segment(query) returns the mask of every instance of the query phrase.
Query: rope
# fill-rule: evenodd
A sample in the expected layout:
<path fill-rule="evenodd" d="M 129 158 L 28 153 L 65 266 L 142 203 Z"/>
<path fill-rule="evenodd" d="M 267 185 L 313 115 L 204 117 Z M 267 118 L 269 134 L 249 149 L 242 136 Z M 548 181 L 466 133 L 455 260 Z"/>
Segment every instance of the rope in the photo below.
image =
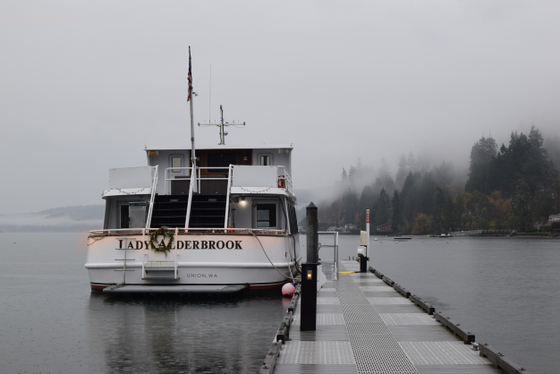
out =
<path fill-rule="evenodd" d="M 287 275 L 281 272 L 273 263 L 270 259 L 265 250 L 259 238 L 252 232 L 251 233 L 257 240 L 258 241 L 263 252 L 272 266 L 273 266 L 276 271 L 284 277 L 288 279 L 290 279 Z M 291 274 L 291 269 L 289 265 L 288 266 Z M 293 279 L 293 275 L 291 279 L 294 280 Z"/>

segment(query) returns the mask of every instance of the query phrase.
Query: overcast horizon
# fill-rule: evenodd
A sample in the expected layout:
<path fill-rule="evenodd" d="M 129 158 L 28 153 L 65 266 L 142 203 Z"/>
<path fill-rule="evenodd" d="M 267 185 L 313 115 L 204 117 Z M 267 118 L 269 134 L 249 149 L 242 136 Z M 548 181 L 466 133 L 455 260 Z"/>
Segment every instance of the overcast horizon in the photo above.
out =
<path fill-rule="evenodd" d="M 360 162 L 377 168 L 382 157 L 388 162 L 394 177 L 401 153 L 431 158 L 433 162 L 452 161 L 458 169 L 467 167 L 471 146 L 483 136 L 492 135 L 499 145 L 508 142 L 511 131 L 528 133 L 533 124 L 547 137 L 560 134 L 560 51 L 558 46 L 560 3 L 552 1 L 531 2 L 517 1 L 375 1 L 287 1 L 280 3 L 256 1 L 178 1 L 156 2 L 123 0 L 87 2 L 63 1 L 0 2 L 0 42 L 3 50 L 0 62 L 0 125 L 2 192 L 0 199 L 0 214 L 35 212 L 54 207 L 102 204 L 101 194 L 108 186 L 108 168 L 145 165 L 144 145 L 190 147 L 189 109 L 186 100 L 189 45 L 192 52 L 195 122 L 219 121 L 219 106 L 223 104 L 225 121 L 247 122 L 244 128 L 228 128 L 227 145 L 293 144 L 293 180 L 297 190 L 326 188 L 339 179 L 342 170 Z M 219 138 L 217 128 L 195 127 L 197 145 L 217 145 Z"/>

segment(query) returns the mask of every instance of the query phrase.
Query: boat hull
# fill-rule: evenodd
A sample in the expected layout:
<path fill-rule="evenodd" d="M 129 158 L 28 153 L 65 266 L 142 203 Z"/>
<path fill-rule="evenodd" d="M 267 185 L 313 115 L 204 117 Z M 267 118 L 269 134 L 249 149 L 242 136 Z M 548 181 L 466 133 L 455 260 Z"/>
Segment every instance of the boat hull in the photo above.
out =
<path fill-rule="evenodd" d="M 126 235 L 90 235 L 88 243 L 88 252 L 86 265 L 92 290 L 99 291 L 111 285 L 158 286 L 227 285 L 244 285 L 250 288 L 259 288 L 278 287 L 292 279 L 295 274 L 298 257 L 299 239 L 288 235 L 246 234 L 186 234 L 176 235 L 168 253 L 158 253 L 151 248 L 149 235 L 138 234 Z"/>

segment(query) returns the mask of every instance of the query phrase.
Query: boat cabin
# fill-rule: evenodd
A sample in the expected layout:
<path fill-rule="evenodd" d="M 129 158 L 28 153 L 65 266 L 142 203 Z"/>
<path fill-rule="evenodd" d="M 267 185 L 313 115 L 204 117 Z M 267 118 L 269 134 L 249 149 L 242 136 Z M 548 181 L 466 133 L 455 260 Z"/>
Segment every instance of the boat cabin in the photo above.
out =
<path fill-rule="evenodd" d="M 175 227 L 193 230 L 203 230 L 221 228 L 231 230 L 242 228 L 253 229 L 285 230 L 291 233 L 297 233 L 297 220 L 295 216 L 295 203 L 290 176 L 292 145 L 284 146 L 239 147 L 221 146 L 195 150 L 196 163 L 193 168 L 190 149 L 180 148 L 146 147 L 147 166 L 115 169 L 110 169 L 110 189 L 104 192 L 103 197 L 106 201 L 106 209 L 103 230 L 143 228 Z"/>

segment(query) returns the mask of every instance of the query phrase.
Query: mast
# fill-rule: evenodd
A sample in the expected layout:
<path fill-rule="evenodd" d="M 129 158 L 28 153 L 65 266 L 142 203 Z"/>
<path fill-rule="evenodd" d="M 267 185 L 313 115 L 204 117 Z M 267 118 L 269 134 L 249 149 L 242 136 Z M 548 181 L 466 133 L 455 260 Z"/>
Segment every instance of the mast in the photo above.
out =
<path fill-rule="evenodd" d="M 193 92 L 192 79 L 192 68 L 190 47 L 189 45 L 189 60 L 188 83 L 188 97 L 187 101 L 190 101 L 190 119 L 191 141 L 191 162 L 192 170 L 191 181 L 192 191 L 197 193 L 197 172 L 196 165 L 195 144 L 194 131 L 193 108 L 193 96 L 197 93 Z"/>
<path fill-rule="evenodd" d="M 225 145 L 225 135 L 227 135 L 227 132 L 225 132 L 225 127 L 228 126 L 234 126 L 238 127 L 245 126 L 245 122 L 239 123 L 232 122 L 234 123 L 232 123 L 224 122 L 223 110 L 222 105 L 220 105 L 221 119 L 219 124 L 215 124 L 211 123 L 203 124 L 199 123 L 198 126 L 216 126 L 220 128 L 220 143 L 217 145 Z"/>

